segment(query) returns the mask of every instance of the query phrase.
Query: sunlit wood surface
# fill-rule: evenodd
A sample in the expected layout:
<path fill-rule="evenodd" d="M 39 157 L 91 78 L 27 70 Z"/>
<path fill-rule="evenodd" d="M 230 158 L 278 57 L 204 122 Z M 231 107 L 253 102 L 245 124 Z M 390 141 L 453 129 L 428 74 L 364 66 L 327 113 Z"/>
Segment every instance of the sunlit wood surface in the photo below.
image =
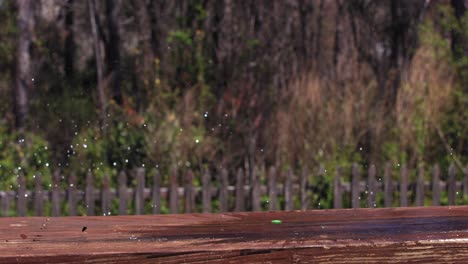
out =
<path fill-rule="evenodd" d="M 44 217 L 0 218 L 0 263 L 199 263 L 365 263 L 400 262 L 443 263 L 468 263 L 468 206 L 438 207 L 328 210 L 248 213 L 123 216 L 79 217 Z"/>

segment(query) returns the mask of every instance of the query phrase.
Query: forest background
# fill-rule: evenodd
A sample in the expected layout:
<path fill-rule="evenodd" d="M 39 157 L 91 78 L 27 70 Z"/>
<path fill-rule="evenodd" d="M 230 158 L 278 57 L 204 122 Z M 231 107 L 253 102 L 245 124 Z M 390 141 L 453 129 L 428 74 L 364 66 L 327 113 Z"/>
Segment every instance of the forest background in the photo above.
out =
<path fill-rule="evenodd" d="M 287 0 L 283 1 L 185 0 L 85 1 L 67 0 L 0 0 L 0 190 L 14 189 L 19 172 L 26 175 L 28 185 L 32 187 L 34 174 L 41 172 L 46 189 L 54 169 L 60 169 L 63 175 L 92 173 L 98 180 L 108 173 L 114 186 L 117 182 L 117 171 L 144 167 L 150 175 L 157 168 L 165 178 L 173 168 L 180 170 L 193 169 L 198 180 L 204 168 L 216 172 L 221 167 L 228 168 L 232 176 L 239 166 L 250 170 L 256 164 L 274 165 L 281 170 L 290 168 L 295 172 L 308 168 L 312 176 L 320 171 L 329 183 L 337 166 L 349 167 L 353 161 L 365 166 L 375 163 L 380 172 L 386 160 L 396 165 L 405 164 L 413 168 L 439 162 L 444 169 L 452 162 L 462 169 L 468 160 L 468 1 L 403 0 L 385 1 L 353 0 Z"/>

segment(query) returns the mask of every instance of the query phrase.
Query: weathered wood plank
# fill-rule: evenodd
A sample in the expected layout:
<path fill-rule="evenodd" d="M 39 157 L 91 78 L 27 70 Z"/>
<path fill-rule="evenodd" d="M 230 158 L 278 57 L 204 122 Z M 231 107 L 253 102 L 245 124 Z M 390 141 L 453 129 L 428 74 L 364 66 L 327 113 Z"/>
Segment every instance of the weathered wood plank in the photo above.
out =
<path fill-rule="evenodd" d="M 0 218 L 0 263 L 134 263 L 266 263 L 373 263 L 396 262 L 445 263 L 468 263 L 468 206 L 453 207 L 386 208 L 378 209 L 329 210 L 251 213 L 198 214 L 137 216 L 30 218 Z M 282 224 L 271 224 L 272 219 L 280 219 Z"/>

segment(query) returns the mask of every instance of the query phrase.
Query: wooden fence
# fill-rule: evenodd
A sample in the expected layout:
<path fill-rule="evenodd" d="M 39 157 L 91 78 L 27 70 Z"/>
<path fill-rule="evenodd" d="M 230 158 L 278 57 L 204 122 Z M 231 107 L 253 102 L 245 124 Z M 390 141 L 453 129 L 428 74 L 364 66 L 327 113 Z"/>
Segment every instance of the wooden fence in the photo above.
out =
<path fill-rule="evenodd" d="M 25 177 L 19 174 L 17 191 L 0 191 L 0 216 L 15 216 L 31 215 L 44 216 L 46 204 L 52 216 L 84 214 L 78 211 L 79 205 L 84 206 L 86 215 L 109 215 L 114 203 L 114 214 L 125 215 L 129 213 L 129 207 L 133 208 L 132 213 L 137 214 L 149 213 L 148 206 L 151 206 L 151 214 L 159 214 L 164 203 L 170 213 L 178 213 L 213 212 L 213 200 L 217 201 L 216 210 L 222 212 L 234 211 L 289 210 L 302 210 L 311 209 L 312 192 L 317 189 L 310 183 L 310 176 L 305 170 L 295 176 L 291 170 L 279 172 L 272 166 L 264 173 L 260 173 L 257 168 L 253 168 L 251 174 L 244 178 L 244 169 L 238 169 L 233 177 L 229 177 L 227 169 L 220 169 L 215 182 L 208 171 L 203 172 L 196 187 L 194 174 L 190 169 L 181 175 L 175 170 L 170 174 L 167 186 L 161 185 L 161 175 L 157 172 L 152 175 L 145 175 L 145 171 L 142 167 L 135 171 L 136 184 L 134 188 L 127 187 L 127 173 L 121 172 L 118 176 L 118 188 L 111 188 L 109 177 L 105 176 L 100 188 L 95 188 L 92 175 L 88 174 L 84 188 L 78 189 L 76 176 L 68 177 L 68 186 L 62 190 L 62 177 L 58 171 L 53 174 L 51 187 L 48 191 L 43 189 L 40 175 L 35 176 L 35 190 L 26 190 Z M 383 177 L 378 176 L 375 165 L 368 167 L 366 181 L 361 180 L 363 168 L 356 164 L 351 165 L 350 182 L 343 181 L 350 174 L 339 168 L 334 174 L 334 180 L 331 189 L 325 192 L 333 192 L 333 208 L 342 208 L 348 205 L 353 208 L 364 207 L 379 207 L 378 199 L 383 200 L 383 207 L 399 206 L 404 207 L 412 205 L 419 206 L 428 205 L 428 200 L 431 200 L 430 204 L 436 206 L 441 204 L 441 198 L 444 197 L 444 204 L 452 205 L 463 204 L 468 194 L 468 167 L 461 172 L 452 164 L 448 169 L 446 177 L 442 177 L 439 165 L 434 165 L 429 173 L 431 177 L 431 181 L 426 181 L 426 172 L 421 166 L 417 171 L 417 180 L 410 182 L 408 168 L 402 164 L 398 177 L 392 174 L 393 167 L 390 162 L 384 166 Z M 145 181 L 152 178 L 150 187 Z M 229 185 L 229 180 L 235 184 Z"/>

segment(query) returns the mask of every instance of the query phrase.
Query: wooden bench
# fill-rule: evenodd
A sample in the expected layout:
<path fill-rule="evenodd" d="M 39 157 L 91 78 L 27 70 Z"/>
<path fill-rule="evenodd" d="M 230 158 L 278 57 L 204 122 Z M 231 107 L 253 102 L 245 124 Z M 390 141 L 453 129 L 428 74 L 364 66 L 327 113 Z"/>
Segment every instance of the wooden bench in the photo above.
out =
<path fill-rule="evenodd" d="M 134 216 L 64 217 L 34 217 L 0 218 L 0 263 L 197 263 L 313 263 L 320 262 L 333 263 L 404 262 L 441 263 L 468 262 L 468 206 L 452 207 L 435 207 L 325 210 L 276 212 Z"/>

